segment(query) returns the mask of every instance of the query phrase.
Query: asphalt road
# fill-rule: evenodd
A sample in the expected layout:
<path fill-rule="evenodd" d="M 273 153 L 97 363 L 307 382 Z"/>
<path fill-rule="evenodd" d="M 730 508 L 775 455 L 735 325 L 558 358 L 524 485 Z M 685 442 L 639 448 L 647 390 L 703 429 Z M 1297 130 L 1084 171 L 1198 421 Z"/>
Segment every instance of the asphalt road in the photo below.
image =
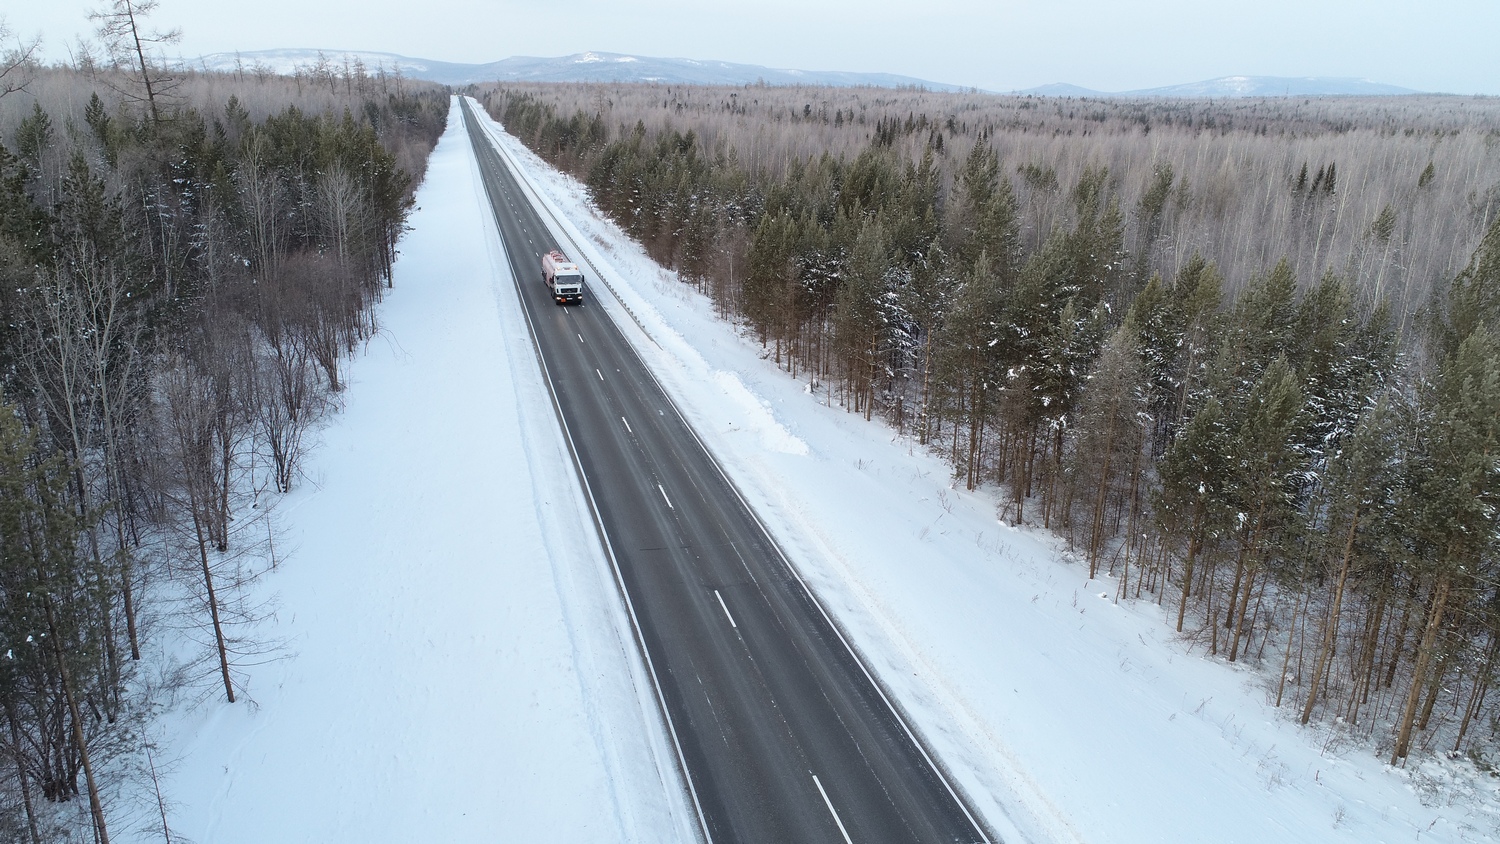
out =
<path fill-rule="evenodd" d="M 796 842 L 971 842 L 988 841 L 765 531 L 604 311 L 588 301 L 607 292 L 595 277 L 587 280 L 584 306 L 557 306 L 541 280 L 540 257 L 559 245 L 465 105 L 465 117 L 495 216 L 551 388 L 631 607 L 705 830 L 714 843 L 792 844 Z"/>

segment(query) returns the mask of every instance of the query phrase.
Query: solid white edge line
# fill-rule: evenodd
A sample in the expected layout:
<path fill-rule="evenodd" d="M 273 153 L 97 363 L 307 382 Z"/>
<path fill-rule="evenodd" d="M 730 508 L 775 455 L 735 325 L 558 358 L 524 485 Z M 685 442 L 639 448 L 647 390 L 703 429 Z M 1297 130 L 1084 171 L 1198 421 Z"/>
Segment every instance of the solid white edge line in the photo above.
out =
<path fill-rule="evenodd" d="M 737 629 L 737 625 L 734 620 L 732 615 L 728 609 L 726 603 L 717 589 L 715 589 L 714 593 L 731 625 L 731 627 Z"/>
<path fill-rule="evenodd" d="M 846 844 L 852 844 L 852 840 L 847 831 L 839 815 L 828 796 L 817 775 L 813 773 L 812 778 L 829 811 L 832 815 L 841 833 Z"/>
<path fill-rule="evenodd" d="M 627 340 L 626 344 L 681 422 L 767 539 L 781 561 L 812 602 L 900 726 L 977 832 L 983 844 L 992 844 L 990 833 L 975 815 L 948 774 L 929 751 L 905 713 L 887 693 L 885 688 L 866 664 L 861 654 L 845 636 L 842 628 L 830 614 L 817 594 L 812 590 L 772 533 L 686 417 L 633 345 Z"/>
<path fill-rule="evenodd" d="M 575 468 L 575 473 L 581 484 L 600 540 L 610 564 L 618 591 L 624 602 L 636 640 L 638 652 L 646 666 L 658 705 L 658 711 L 665 723 L 677 757 L 678 771 L 695 810 L 703 841 L 712 844 L 712 838 L 702 806 L 686 762 L 684 753 L 651 656 L 646 646 L 641 626 L 611 542 L 605 530 L 591 486 L 581 467 L 575 442 L 563 414 L 544 358 L 541 351 L 530 309 L 526 302 L 520 279 L 512 274 L 513 282 L 522 303 L 522 311 L 532 336 L 533 347 Z M 504 239 L 492 207 L 491 219 L 495 221 L 497 238 L 504 253 L 505 249 Z M 491 148 L 500 158 L 504 153 L 491 136 Z M 480 133 L 491 135 L 481 124 Z M 477 162 L 479 155 L 471 149 Z M 469 112 L 465 111 L 466 127 Z M 513 175 L 519 168 L 512 168 Z"/>
<path fill-rule="evenodd" d="M 675 510 L 675 507 L 673 506 L 664 489 L 660 483 L 658 483 L 658 488 L 662 496 L 666 502 L 669 509 Z"/>
<path fill-rule="evenodd" d="M 808 585 L 772 533 L 719 462 L 713 451 L 704 442 L 643 359 L 639 350 L 627 339 L 626 344 L 691 435 L 767 538 L 786 568 L 794 577 L 828 624 L 888 709 L 978 833 L 983 844 L 992 844 L 990 833 L 971 809 L 967 801 L 960 796 L 962 789 L 951 780 L 948 773 L 931 754 L 905 713 L 888 695 L 884 686 L 869 668 L 860 653 L 846 637 L 841 627 L 826 609 L 818 596 Z M 504 128 L 496 124 L 494 129 L 484 125 L 479 126 L 480 131 L 490 137 L 493 149 L 509 164 L 512 174 L 523 190 L 531 195 L 537 205 L 550 216 L 557 227 L 553 235 L 560 234 L 573 244 L 575 250 L 603 279 L 603 275 L 567 231 L 556 214 L 542 198 L 538 190 L 524 177 L 501 141 L 496 135 L 496 130 L 504 133 Z M 691 776 L 686 774 L 685 757 L 682 761 L 685 777 L 688 781 L 690 792 L 699 810 L 705 836 L 709 838 L 706 823 L 696 792 L 691 783 Z M 630 309 L 625 307 L 626 312 L 634 321 L 645 337 L 660 349 L 660 345 Z M 624 308 L 624 304 L 617 292 L 605 281 L 606 286 Z"/>
<path fill-rule="evenodd" d="M 962 789 L 951 780 L 948 773 L 929 750 L 903 709 L 899 708 L 867 665 L 862 655 L 846 637 L 840 624 L 836 622 L 814 590 L 809 586 L 770 530 L 690 422 L 641 356 L 641 352 L 627 338 L 625 343 L 681 422 L 767 539 L 781 561 L 812 602 L 900 726 L 979 835 L 982 844 L 993 844 L 990 832 L 970 808 L 967 800 L 960 796 Z M 655 344 L 654 338 L 641 325 L 643 334 Z M 578 242 L 568 237 L 577 250 Z"/>

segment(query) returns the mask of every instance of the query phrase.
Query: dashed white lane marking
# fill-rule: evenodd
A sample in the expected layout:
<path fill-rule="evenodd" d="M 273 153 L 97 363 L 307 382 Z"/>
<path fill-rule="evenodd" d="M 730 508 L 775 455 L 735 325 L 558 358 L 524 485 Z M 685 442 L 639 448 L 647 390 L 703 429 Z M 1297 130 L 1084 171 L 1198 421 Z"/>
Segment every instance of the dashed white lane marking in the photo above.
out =
<path fill-rule="evenodd" d="M 596 368 L 596 373 L 601 381 L 605 380 L 604 379 L 604 378 L 601 371 Z"/>
<path fill-rule="evenodd" d="M 661 484 L 658 484 L 658 488 L 662 496 L 666 502 L 669 509 L 675 509 Z"/>
<path fill-rule="evenodd" d="M 852 840 L 849 835 L 841 819 L 828 796 L 817 775 L 813 773 L 812 778 L 826 805 L 833 817 L 841 833 L 846 844 L 852 844 Z"/>
<path fill-rule="evenodd" d="M 633 435 L 633 430 L 629 424 L 627 419 L 622 416 L 621 419 L 627 429 L 627 431 Z"/>
<path fill-rule="evenodd" d="M 728 609 L 722 596 L 716 588 L 714 593 L 731 625 L 731 627 L 737 629 L 737 625 L 734 620 L 732 615 Z"/>
<path fill-rule="evenodd" d="M 583 344 L 584 340 L 581 335 L 581 334 L 577 334 L 577 336 L 581 343 Z"/>

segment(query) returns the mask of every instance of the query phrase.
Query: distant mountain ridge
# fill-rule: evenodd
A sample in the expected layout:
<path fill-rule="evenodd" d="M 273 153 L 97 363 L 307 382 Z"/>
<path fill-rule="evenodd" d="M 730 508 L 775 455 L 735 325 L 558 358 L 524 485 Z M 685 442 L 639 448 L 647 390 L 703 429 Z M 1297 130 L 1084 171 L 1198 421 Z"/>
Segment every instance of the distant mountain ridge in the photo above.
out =
<path fill-rule="evenodd" d="M 462 85 L 499 81 L 576 82 L 650 82 L 674 84 L 735 85 L 763 83 L 773 85 L 920 87 L 936 91 L 966 91 L 970 88 L 893 74 L 781 69 L 717 61 L 637 56 L 604 52 L 587 52 L 556 58 L 514 57 L 483 64 L 452 63 L 379 52 L 302 49 L 269 50 L 211 54 L 182 64 L 217 71 L 252 70 L 258 66 L 283 75 L 316 64 L 320 55 L 335 66 L 358 57 L 370 73 L 383 66 L 389 73 L 398 67 L 404 76 L 451 85 Z"/>
<path fill-rule="evenodd" d="M 1106 98 L 1151 97 L 1174 98 L 1227 98 L 1305 96 L 1387 96 L 1419 94 L 1423 92 L 1359 78 L 1326 77 L 1229 76 L 1200 82 L 1120 92 L 1102 92 L 1064 83 L 1057 83 L 1015 92 L 1040 96 L 1060 96 Z"/>
<path fill-rule="evenodd" d="M 919 87 L 934 91 L 963 92 L 977 89 L 894 74 L 784 69 L 709 60 L 649 57 L 594 51 L 553 58 L 518 56 L 481 64 L 446 62 L 383 52 L 304 49 L 297 48 L 210 54 L 182 64 L 222 72 L 259 69 L 285 75 L 316 64 L 320 57 L 336 66 L 359 59 L 370 73 L 381 67 L 390 73 L 399 68 L 403 76 L 457 86 L 499 81 L 571 82 L 650 82 L 671 84 L 742 85 L 762 83 L 773 85 Z M 1061 82 L 1013 92 L 1041 96 L 1106 98 L 1111 97 L 1222 98 L 1298 96 L 1384 96 L 1422 93 L 1414 90 L 1358 78 L 1314 77 L 1230 76 L 1200 82 L 1120 92 L 1103 92 Z"/>

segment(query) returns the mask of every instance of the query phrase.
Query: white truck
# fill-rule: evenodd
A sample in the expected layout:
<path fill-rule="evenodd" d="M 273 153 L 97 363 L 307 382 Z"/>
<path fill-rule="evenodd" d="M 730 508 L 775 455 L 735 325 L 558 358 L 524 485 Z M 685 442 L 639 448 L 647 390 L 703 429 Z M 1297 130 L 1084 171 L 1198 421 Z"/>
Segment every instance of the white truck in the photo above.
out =
<path fill-rule="evenodd" d="M 584 278 L 580 268 L 559 251 L 553 250 L 542 257 L 542 274 L 544 282 L 551 292 L 554 299 L 558 304 L 565 304 L 569 302 L 582 302 Z"/>

